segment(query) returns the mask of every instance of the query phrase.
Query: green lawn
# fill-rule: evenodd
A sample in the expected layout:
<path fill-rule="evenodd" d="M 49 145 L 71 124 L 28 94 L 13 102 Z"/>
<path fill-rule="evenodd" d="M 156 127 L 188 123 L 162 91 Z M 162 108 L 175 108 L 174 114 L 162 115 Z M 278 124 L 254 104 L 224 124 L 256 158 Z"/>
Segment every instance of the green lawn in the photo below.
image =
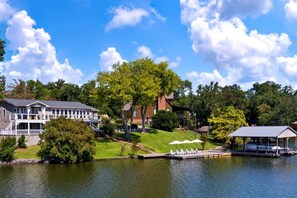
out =
<path fill-rule="evenodd" d="M 150 149 L 158 153 L 168 153 L 170 149 L 176 150 L 174 149 L 197 147 L 200 149 L 202 148 L 202 144 L 198 143 L 193 144 L 171 145 L 169 143 L 175 140 L 183 141 L 187 139 L 192 141 L 194 138 L 194 131 L 185 131 L 175 130 L 172 132 L 168 132 L 160 130 L 152 129 L 148 132 L 144 133 L 133 132 L 131 135 L 132 139 L 138 139 L 139 143 L 145 147 Z M 122 154 L 122 156 L 128 156 L 132 153 L 131 150 L 131 146 L 127 144 L 119 142 L 116 142 L 109 140 L 98 139 L 96 143 L 96 154 L 94 155 L 94 159 L 107 158 L 112 158 L 121 156 L 121 148 L 124 146 L 124 151 Z M 15 158 L 20 159 L 36 159 L 38 158 L 36 154 L 39 149 L 39 146 L 30 146 L 26 149 L 18 149 L 15 154 Z M 205 149 L 212 149 L 220 145 L 210 139 L 206 142 Z M 116 133 L 116 136 L 120 138 L 124 138 L 124 133 Z M 143 151 L 139 151 L 135 154 L 144 153 Z M 200 135 L 198 133 L 196 138 L 200 139 Z"/>
<path fill-rule="evenodd" d="M 122 155 L 123 156 L 128 156 L 132 153 L 131 148 L 131 146 L 125 143 L 116 142 L 112 141 L 102 140 L 98 140 L 96 143 L 96 153 L 94 157 L 94 159 L 107 158 L 112 158 L 121 156 L 121 153 Z M 134 154 L 141 153 L 141 151 L 139 151 Z M 122 154 L 121 152 L 122 148 L 124 148 Z"/>
<path fill-rule="evenodd" d="M 30 146 L 25 149 L 17 149 L 14 156 L 17 159 L 38 159 L 37 154 L 37 153 L 40 148 L 38 145 L 33 145 L 35 146 Z"/>
<path fill-rule="evenodd" d="M 170 145 L 169 143 L 175 140 L 182 141 L 187 139 L 190 140 L 194 140 L 195 135 L 193 131 L 181 131 L 177 129 L 172 132 L 168 132 L 160 130 L 152 129 L 151 128 L 150 132 L 143 133 L 133 132 L 132 135 L 132 139 L 138 139 L 142 145 L 155 151 L 155 152 L 162 153 L 168 153 L 170 149 L 176 149 L 185 148 L 198 147 L 198 149 L 202 149 L 202 144 L 190 144 L 174 145 Z M 205 149 L 210 149 L 219 146 L 219 144 L 214 142 L 209 136 L 209 140 L 206 142 Z M 197 133 L 197 139 L 200 139 L 200 134 Z M 123 133 L 118 135 L 123 138 L 124 137 Z"/>

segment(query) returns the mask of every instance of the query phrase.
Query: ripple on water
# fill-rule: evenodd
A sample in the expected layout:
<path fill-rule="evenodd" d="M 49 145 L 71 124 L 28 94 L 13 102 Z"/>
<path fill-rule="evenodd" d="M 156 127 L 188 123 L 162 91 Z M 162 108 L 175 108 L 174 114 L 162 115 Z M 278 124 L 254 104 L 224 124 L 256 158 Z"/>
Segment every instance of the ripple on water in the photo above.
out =
<path fill-rule="evenodd" d="M 116 197 L 148 197 L 294 197 L 297 193 L 296 183 L 297 179 L 297 156 L 292 157 L 283 157 L 278 159 L 262 158 L 250 158 L 238 157 L 204 160 L 200 159 L 179 161 L 175 160 L 135 160 L 103 161 L 88 163 L 69 165 L 27 165 L 5 166 L 0 167 L 0 197 Z"/>

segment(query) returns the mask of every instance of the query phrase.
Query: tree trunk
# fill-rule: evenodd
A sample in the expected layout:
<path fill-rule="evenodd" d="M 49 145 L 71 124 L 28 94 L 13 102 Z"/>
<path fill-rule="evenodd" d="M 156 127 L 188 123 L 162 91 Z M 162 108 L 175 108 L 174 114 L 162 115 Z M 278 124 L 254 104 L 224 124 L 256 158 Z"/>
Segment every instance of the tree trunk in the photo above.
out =
<path fill-rule="evenodd" d="M 141 111 L 142 125 L 142 132 L 145 132 L 145 117 L 147 109 L 147 106 L 143 107 L 145 106 L 141 106 Z"/>
<path fill-rule="evenodd" d="M 130 142 L 130 132 L 128 128 L 126 116 L 122 107 L 121 115 L 123 123 L 125 135 L 126 141 Z"/>

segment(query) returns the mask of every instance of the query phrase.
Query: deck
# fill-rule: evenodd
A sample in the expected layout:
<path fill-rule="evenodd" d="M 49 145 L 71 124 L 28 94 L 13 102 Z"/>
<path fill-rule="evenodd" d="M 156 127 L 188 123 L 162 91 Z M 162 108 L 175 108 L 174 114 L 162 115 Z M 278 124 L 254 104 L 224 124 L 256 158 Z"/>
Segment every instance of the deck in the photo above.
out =
<path fill-rule="evenodd" d="M 231 153 L 229 152 L 218 152 L 202 151 L 198 152 L 200 153 L 194 154 L 179 155 L 161 154 L 144 154 L 138 155 L 139 160 L 140 159 L 144 159 L 161 158 L 171 159 L 182 160 L 190 159 L 207 158 L 212 158 L 227 157 L 231 156 Z"/>

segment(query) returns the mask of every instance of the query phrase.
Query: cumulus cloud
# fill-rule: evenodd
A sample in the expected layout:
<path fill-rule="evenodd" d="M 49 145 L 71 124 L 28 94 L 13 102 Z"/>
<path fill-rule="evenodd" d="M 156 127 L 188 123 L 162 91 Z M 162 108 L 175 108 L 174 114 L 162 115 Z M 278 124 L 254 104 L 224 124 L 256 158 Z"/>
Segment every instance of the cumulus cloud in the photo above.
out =
<path fill-rule="evenodd" d="M 14 9 L 9 5 L 7 0 L 0 0 L 0 23 L 1 21 L 5 21 L 7 20 L 12 16 L 15 11 L 15 9 Z"/>
<path fill-rule="evenodd" d="M 220 17 L 223 19 L 229 19 L 233 17 L 244 17 L 249 15 L 254 17 L 259 16 L 259 15 L 268 13 L 271 9 L 272 8 L 272 4 L 271 0 L 260 0 L 262 1 L 256 0 L 250 0 L 246 1 L 238 0 L 219 0 L 217 3 L 218 9 L 218 13 L 220 13 Z"/>
<path fill-rule="evenodd" d="M 177 56 L 175 60 L 170 62 L 169 65 L 169 67 L 174 68 L 178 67 L 181 61 L 181 59 L 178 55 L 178 58 Z"/>
<path fill-rule="evenodd" d="M 286 17 L 291 20 L 297 20 L 297 0 L 289 0 L 285 5 L 285 9 Z"/>
<path fill-rule="evenodd" d="M 123 60 L 119 52 L 116 51 L 116 48 L 112 47 L 110 47 L 105 51 L 101 52 L 100 56 L 99 54 L 100 59 L 99 63 L 100 67 L 100 71 L 111 71 L 112 69 L 112 65 L 118 63 L 126 62 L 127 61 Z"/>
<path fill-rule="evenodd" d="M 62 64 L 57 60 L 55 47 L 50 43 L 51 36 L 42 28 L 35 29 L 34 26 L 37 23 L 28 15 L 26 11 L 21 11 L 14 14 L 12 18 L 8 22 L 8 27 L 6 31 L 6 37 L 9 42 L 9 48 L 16 53 L 11 56 L 11 60 L 0 63 L 3 72 L 9 80 L 16 78 L 21 78 L 26 80 L 31 79 L 38 79 L 44 82 L 53 81 L 60 79 L 63 79 L 68 82 L 80 83 L 83 75 L 79 69 L 73 69 L 66 58 Z"/>
<path fill-rule="evenodd" d="M 153 56 L 152 52 L 150 48 L 144 45 L 142 45 L 137 48 L 138 57 L 142 58 L 146 57 L 153 58 Z"/>
<path fill-rule="evenodd" d="M 203 55 L 208 62 L 216 69 L 211 73 L 199 73 L 198 77 L 207 80 L 211 78 L 221 81 L 223 83 L 238 83 L 242 84 L 259 81 L 260 82 L 267 80 L 278 79 L 283 78 L 279 72 L 279 65 L 275 64 L 277 58 L 285 55 L 291 42 L 287 34 L 284 33 L 280 34 L 273 33 L 269 34 L 261 34 L 256 30 L 249 31 L 241 19 L 235 15 L 239 15 L 231 7 L 226 7 L 232 1 L 216 0 L 212 0 L 205 4 L 197 0 L 180 0 L 182 9 L 181 16 L 181 20 L 188 28 L 192 42 L 192 49 L 198 54 Z M 267 5 L 258 10 L 252 6 L 244 9 L 238 8 L 240 10 L 245 10 L 245 14 L 239 16 L 250 14 L 253 15 L 267 13 L 270 8 L 270 1 L 264 1 Z M 224 13 L 224 9 L 230 9 L 231 11 L 228 17 Z M 219 73 L 224 73 L 225 78 Z M 245 6 L 244 2 L 241 6 Z M 221 17 L 225 15 L 225 19 Z"/>
<path fill-rule="evenodd" d="M 120 28 L 127 26 L 134 26 L 141 22 L 142 19 L 149 16 L 149 13 L 145 10 L 141 8 L 130 8 L 122 6 L 110 10 L 112 11 L 110 12 L 114 14 L 114 16 L 110 22 L 107 25 L 105 29 L 107 31 L 109 31 L 113 29 Z"/>

